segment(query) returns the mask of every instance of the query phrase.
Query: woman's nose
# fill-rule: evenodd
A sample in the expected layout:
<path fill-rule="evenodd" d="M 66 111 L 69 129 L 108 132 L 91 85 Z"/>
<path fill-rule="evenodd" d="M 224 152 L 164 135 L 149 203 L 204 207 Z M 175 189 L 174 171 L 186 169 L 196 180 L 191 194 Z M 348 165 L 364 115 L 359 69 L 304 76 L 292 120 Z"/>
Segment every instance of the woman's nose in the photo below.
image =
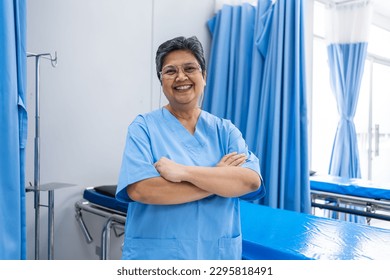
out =
<path fill-rule="evenodd" d="M 176 80 L 181 80 L 188 79 L 188 77 L 184 72 L 182 68 L 178 67 L 178 71 L 177 75 Z"/>

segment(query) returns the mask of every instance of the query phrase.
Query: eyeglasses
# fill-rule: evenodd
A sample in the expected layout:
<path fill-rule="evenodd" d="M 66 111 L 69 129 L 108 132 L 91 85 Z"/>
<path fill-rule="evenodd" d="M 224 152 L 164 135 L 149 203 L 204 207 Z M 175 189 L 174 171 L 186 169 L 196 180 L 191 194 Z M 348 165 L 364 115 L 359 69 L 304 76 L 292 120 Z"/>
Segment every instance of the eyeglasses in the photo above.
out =
<path fill-rule="evenodd" d="M 168 65 L 164 67 L 160 73 L 160 77 L 166 79 L 174 79 L 178 76 L 179 72 L 179 68 L 181 68 L 183 73 L 187 76 L 192 76 L 202 71 L 201 66 L 196 63 L 185 63 L 180 66 L 172 65 Z"/>

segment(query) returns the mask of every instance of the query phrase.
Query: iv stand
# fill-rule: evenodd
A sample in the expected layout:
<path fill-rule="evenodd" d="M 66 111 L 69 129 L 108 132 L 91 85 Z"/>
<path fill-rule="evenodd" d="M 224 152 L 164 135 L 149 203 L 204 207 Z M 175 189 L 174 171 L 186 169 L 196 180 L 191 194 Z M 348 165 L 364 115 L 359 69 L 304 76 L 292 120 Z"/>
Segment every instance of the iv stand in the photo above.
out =
<path fill-rule="evenodd" d="M 39 247 L 40 225 L 39 216 L 40 218 L 40 193 L 41 189 L 40 182 L 40 108 L 39 104 L 40 98 L 39 86 L 40 80 L 39 70 L 40 66 L 40 59 L 42 58 L 50 60 L 52 67 L 56 67 L 57 63 L 57 54 L 56 51 L 54 59 L 50 53 L 43 53 L 39 54 L 27 53 L 27 57 L 35 57 L 35 90 L 36 96 L 35 105 L 35 127 L 34 150 L 34 184 L 33 189 L 29 189 L 34 191 L 34 198 L 35 220 L 35 259 L 39 261 Z M 54 244 L 53 240 L 54 226 L 54 215 L 53 211 L 49 211 L 48 217 L 49 229 L 48 233 L 49 237 L 48 255 L 48 259 L 53 259 L 53 250 Z M 48 206 L 51 210 L 54 205 L 54 194 L 53 190 L 48 192 Z"/>

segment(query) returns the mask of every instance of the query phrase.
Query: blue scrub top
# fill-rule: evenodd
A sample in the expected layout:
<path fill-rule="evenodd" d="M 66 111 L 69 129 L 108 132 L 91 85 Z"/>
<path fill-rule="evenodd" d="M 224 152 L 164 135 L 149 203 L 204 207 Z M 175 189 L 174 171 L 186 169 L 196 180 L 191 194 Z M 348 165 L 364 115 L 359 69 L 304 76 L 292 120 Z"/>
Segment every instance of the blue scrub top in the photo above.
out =
<path fill-rule="evenodd" d="M 128 126 L 128 133 L 119 178 L 116 196 L 118 200 L 129 202 L 125 231 L 125 236 L 122 259 L 241 259 L 242 246 L 239 204 L 239 198 L 226 198 L 215 195 L 193 202 L 176 205 L 150 205 L 131 201 L 126 192 L 126 188 L 129 184 L 150 178 L 160 176 L 153 164 L 164 156 L 180 164 L 191 166 L 215 166 L 224 155 L 232 152 L 245 153 L 248 158 L 243 167 L 249 168 L 260 174 L 259 160 L 254 154 L 250 152 L 239 130 L 229 121 L 215 116 L 204 111 L 200 114 L 194 135 L 188 132 L 182 124 L 166 109 L 162 108 L 139 116 Z M 260 187 L 258 191 L 243 196 L 244 199 L 258 199 L 264 195 L 264 188 Z"/>

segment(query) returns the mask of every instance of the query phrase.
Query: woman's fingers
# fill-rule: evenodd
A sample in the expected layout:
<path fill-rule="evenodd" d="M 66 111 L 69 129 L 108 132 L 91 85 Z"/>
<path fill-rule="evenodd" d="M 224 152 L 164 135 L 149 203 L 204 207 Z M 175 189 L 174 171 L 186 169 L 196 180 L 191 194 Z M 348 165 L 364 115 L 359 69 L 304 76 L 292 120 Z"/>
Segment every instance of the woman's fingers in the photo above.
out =
<path fill-rule="evenodd" d="M 226 154 L 226 155 L 222 157 L 221 161 L 224 162 L 225 162 L 231 157 L 238 154 L 236 153 L 238 152 L 231 152 L 233 153 Z"/>
<path fill-rule="evenodd" d="M 245 154 L 238 154 L 237 152 L 233 152 L 224 156 L 217 165 L 218 166 L 240 166 L 245 162 L 247 158 Z"/>
<path fill-rule="evenodd" d="M 236 159 L 233 163 L 233 165 L 238 166 L 240 166 L 246 162 L 247 158 L 243 153 L 242 156 Z"/>
<path fill-rule="evenodd" d="M 245 154 L 236 154 L 229 156 L 226 160 L 226 162 L 228 166 L 239 166 L 243 164 L 246 160 L 247 159 Z"/>

